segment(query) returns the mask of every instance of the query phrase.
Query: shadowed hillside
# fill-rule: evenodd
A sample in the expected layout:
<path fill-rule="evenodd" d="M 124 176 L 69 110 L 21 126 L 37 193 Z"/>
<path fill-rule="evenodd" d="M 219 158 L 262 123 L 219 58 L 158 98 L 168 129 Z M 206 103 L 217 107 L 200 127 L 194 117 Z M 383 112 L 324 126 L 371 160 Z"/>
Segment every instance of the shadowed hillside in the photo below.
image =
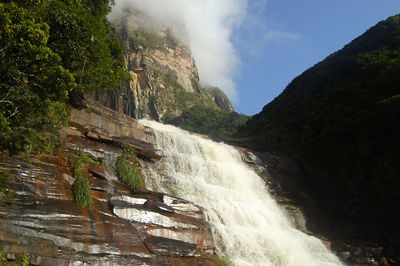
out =
<path fill-rule="evenodd" d="M 327 210 L 335 214 L 332 222 L 345 221 L 357 224 L 357 228 L 345 228 L 346 234 L 373 239 L 396 239 L 394 232 L 398 232 L 399 221 L 393 218 L 393 212 L 398 209 L 400 193 L 400 53 L 400 14 L 377 24 L 339 51 L 331 55 L 293 80 L 279 96 L 263 108 L 262 112 L 253 117 L 240 131 L 240 135 L 254 137 L 261 143 L 278 147 L 299 159 L 304 165 L 309 176 L 308 181 L 316 196 L 329 206 L 335 207 L 337 211 Z"/>

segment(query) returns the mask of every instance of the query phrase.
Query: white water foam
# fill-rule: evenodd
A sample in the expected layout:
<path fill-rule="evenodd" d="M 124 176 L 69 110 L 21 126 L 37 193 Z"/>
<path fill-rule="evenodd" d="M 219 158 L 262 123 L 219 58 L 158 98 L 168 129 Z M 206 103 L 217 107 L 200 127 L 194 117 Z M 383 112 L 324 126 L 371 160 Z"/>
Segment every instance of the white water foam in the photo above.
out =
<path fill-rule="evenodd" d="M 305 234 L 293 228 L 285 215 L 268 192 L 262 179 L 242 161 L 239 152 L 233 147 L 196 136 L 175 127 L 158 123 L 153 121 L 141 120 L 142 124 L 152 128 L 156 141 L 157 148 L 162 153 L 163 157 L 157 165 L 163 165 L 159 169 L 152 171 L 152 179 L 157 181 L 154 186 L 162 191 L 170 193 L 199 205 L 205 210 L 206 217 L 212 227 L 213 238 L 216 242 L 218 255 L 226 257 L 232 265 L 291 265 L 295 266 L 332 265 L 342 265 L 338 258 L 325 247 L 319 239 Z"/>

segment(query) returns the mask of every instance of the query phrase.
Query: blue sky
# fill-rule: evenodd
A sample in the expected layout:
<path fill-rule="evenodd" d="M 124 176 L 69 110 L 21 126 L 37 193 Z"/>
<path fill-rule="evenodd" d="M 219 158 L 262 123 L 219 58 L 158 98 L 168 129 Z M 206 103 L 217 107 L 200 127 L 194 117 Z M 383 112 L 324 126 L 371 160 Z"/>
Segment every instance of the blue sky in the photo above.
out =
<path fill-rule="evenodd" d="M 400 13 L 400 0 L 343 0 L 335 1 L 307 0 L 303 1 L 289 0 L 251 0 L 246 18 L 242 25 L 234 33 L 232 39 L 240 58 L 240 63 L 234 79 L 238 94 L 237 101 L 232 103 L 237 112 L 252 115 L 261 111 L 263 107 L 281 93 L 290 81 L 307 69 L 342 47 L 366 31 L 370 27 L 392 15 Z"/>

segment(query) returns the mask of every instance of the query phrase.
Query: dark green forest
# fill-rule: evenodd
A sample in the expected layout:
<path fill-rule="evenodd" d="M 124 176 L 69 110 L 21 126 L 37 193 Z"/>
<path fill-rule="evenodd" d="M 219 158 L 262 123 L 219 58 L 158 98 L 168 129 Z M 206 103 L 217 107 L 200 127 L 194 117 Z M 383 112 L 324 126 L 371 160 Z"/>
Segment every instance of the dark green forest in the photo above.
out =
<path fill-rule="evenodd" d="M 163 122 L 174 125 L 186 130 L 215 137 L 226 137 L 234 135 L 237 131 L 239 127 L 244 125 L 249 118 L 248 116 L 234 112 L 227 112 L 220 109 L 202 106 L 203 105 L 196 105 L 188 109 L 185 109 L 180 116 L 176 117 L 167 114 L 163 119 Z"/>
<path fill-rule="evenodd" d="M 280 148 L 300 160 L 308 173 L 308 182 L 323 201 L 330 203 L 332 207 L 337 206 L 344 219 L 359 220 L 360 229 L 366 219 L 374 224 L 378 237 L 384 236 L 386 232 L 392 232 L 397 220 L 393 218 L 393 213 L 398 207 L 400 196 L 400 42 L 400 14 L 380 22 L 340 50 L 314 66 L 292 81 L 283 92 L 256 115 L 240 131 L 240 136 L 252 136 L 262 143 Z"/>
<path fill-rule="evenodd" d="M 115 36 L 115 32 L 106 18 L 107 14 L 111 11 L 112 0 L 54 0 L 50 1 L 34 0 L 22 0 L 20 1 L 1 1 L 0 7 L 0 151 L 7 152 L 30 151 L 34 149 L 42 151 L 49 142 L 50 133 L 56 131 L 56 126 L 67 122 L 68 106 L 68 99 L 73 94 L 78 95 L 90 91 L 105 91 L 115 89 L 121 81 L 129 80 L 129 75 L 125 69 L 122 50 Z"/>

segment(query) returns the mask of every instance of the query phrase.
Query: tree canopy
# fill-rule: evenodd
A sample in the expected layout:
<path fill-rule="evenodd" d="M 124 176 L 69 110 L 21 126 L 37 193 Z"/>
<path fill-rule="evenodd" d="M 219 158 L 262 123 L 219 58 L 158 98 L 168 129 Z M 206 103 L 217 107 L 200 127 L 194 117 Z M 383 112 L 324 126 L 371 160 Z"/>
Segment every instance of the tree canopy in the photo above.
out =
<path fill-rule="evenodd" d="M 56 0 L 48 1 L 33 0 L 29 1 L 5 1 L 0 4 L 0 115 L 0 146 L 2 150 L 16 151 L 29 149 L 33 146 L 38 146 L 43 139 L 44 132 L 51 131 L 57 125 L 66 121 L 68 94 L 74 90 L 82 93 L 86 91 L 97 90 L 105 91 L 115 89 L 121 81 L 129 79 L 129 75 L 124 66 L 123 54 L 112 28 L 106 17 L 110 9 L 111 2 L 103 0 L 92 1 L 68 0 Z"/>

